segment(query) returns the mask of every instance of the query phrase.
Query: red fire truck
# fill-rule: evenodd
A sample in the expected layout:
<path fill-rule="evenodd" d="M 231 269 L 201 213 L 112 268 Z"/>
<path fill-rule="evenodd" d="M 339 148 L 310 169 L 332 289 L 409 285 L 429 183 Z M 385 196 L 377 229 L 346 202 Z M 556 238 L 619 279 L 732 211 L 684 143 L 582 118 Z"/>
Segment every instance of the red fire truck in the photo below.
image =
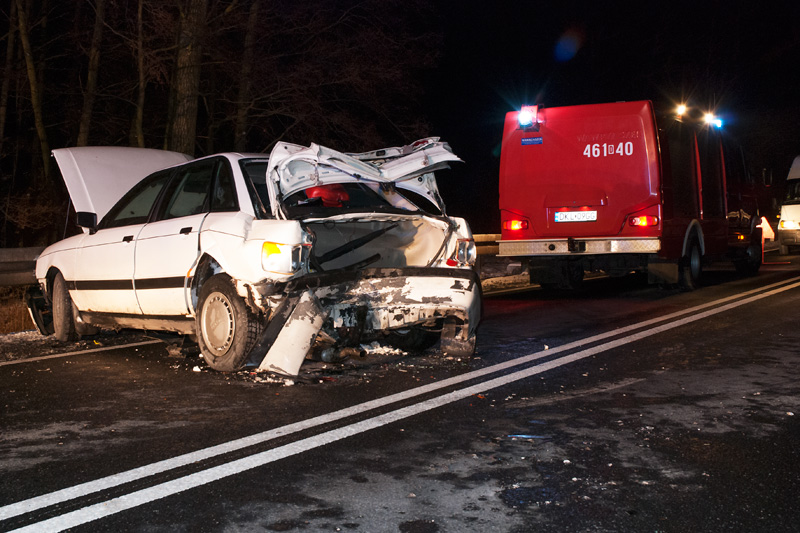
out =
<path fill-rule="evenodd" d="M 528 261 L 532 281 L 546 287 L 569 288 L 581 282 L 585 271 L 602 271 L 614 277 L 634 271 L 647 271 L 651 282 L 678 284 L 689 290 L 699 286 L 704 263 L 727 258 L 744 274 L 755 274 L 761 266 L 762 244 L 755 184 L 746 167 L 741 149 L 726 140 L 714 118 L 704 120 L 690 112 L 657 118 L 651 101 L 638 101 L 548 108 L 530 106 L 506 114 L 501 152 L 499 198 L 502 227 L 499 255 L 518 257 Z"/>

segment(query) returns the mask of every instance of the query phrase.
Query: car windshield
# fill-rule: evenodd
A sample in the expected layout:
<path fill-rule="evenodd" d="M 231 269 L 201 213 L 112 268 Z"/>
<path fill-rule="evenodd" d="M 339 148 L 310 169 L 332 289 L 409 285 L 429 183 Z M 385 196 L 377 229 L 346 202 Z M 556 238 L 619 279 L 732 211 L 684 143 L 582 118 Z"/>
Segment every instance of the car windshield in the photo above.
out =
<path fill-rule="evenodd" d="M 793 180 L 787 182 L 787 193 L 783 204 L 796 204 L 800 203 L 800 180 Z"/>

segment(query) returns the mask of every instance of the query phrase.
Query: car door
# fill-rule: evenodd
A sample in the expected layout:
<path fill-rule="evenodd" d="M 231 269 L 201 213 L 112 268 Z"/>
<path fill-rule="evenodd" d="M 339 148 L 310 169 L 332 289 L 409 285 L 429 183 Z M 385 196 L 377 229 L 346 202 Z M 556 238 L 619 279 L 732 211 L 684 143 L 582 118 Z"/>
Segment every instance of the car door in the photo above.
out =
<path fill-rule="evenodd" d="M 173 316 L 186 316 L 189 312 L 189 274 L 199 257 L 199 232 L 208 213 L 213 210 L 239 211 L 230 166 L 225 158 L 212 158 L 191 163 L 180 167 L 168 187 L 152 221 L 142 229 L 136 243 L 134 281 L 139 305 L 144 315 Z"/>
<path fill-rule="evenodd" d="M 162 171 L 149 176 L 136 185 L 111 208 L 94 233 L 86 235 L 77 254 L 74 279 L 69 280 L 72 298 L 79 310 L 84 311 L 137 315 L 141 313 L 134 290 L 133 282 L 136 239 L 147 221 L 157 198 L 169 179 L 170 171 Z"/>

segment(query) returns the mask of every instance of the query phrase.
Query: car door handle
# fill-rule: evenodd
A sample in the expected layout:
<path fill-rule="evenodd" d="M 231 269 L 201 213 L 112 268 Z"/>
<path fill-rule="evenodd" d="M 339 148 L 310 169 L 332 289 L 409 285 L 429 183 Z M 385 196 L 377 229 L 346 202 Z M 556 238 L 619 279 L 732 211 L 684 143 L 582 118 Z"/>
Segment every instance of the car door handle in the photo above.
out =
<path fill-rule="evenodd" d="M 132 242 L 132 241 L 134 237 L 133 235 L 129 235 L 123 237 L 122 241 L 127 243 L 128 242 Z"/>
<path fill-rule="evenodd" d="M 185 227 L 180 229 L 180 234 L 185 235 L 189 234 L 191 232 L 192 228 L 190 227 Z"/>

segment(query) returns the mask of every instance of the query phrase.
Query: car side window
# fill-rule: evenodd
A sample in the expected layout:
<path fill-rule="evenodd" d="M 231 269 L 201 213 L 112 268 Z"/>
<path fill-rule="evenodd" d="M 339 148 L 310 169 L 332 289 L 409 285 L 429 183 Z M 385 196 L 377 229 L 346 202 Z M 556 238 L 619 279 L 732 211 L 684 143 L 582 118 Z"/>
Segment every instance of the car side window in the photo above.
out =
<path fill-rule="evenodd" d="M 112 207 L 100 223 L 97 229 L 120 227 L 130 225 L 143 224 L 147 222 L 154 203 L 169 179 L 171 174 L 171 169 L 154 173 L 143 180 L 136 185 Z"/>
<path fill-rule="evenodd" d="M 160 220 L 170 219 L 198 214 L 208 210 L 207 199 L 217 161 L 213 160 L 206 160 L 198 163 L 182 166 L 171 183 L 164 199 L 164 206 L 161 212 Z"/>
<path fill-rule="evenodd" d="M 239 210 L 236 190 L 230 167 L 227 160 L 220 160 L 217 166 L 216 175 L 211 202 L 211 212 L 230 212 Z"/>
<path fill-rule="evenodd" d="M 266 173 L 268 164 L 268 160 L 264 159 L 249 159 L 240 161 L 240 166 L 245 177 L 245 182 L 251 201 L 257 219 L 271 218 L 271 206 L 266 184 Z"/>

